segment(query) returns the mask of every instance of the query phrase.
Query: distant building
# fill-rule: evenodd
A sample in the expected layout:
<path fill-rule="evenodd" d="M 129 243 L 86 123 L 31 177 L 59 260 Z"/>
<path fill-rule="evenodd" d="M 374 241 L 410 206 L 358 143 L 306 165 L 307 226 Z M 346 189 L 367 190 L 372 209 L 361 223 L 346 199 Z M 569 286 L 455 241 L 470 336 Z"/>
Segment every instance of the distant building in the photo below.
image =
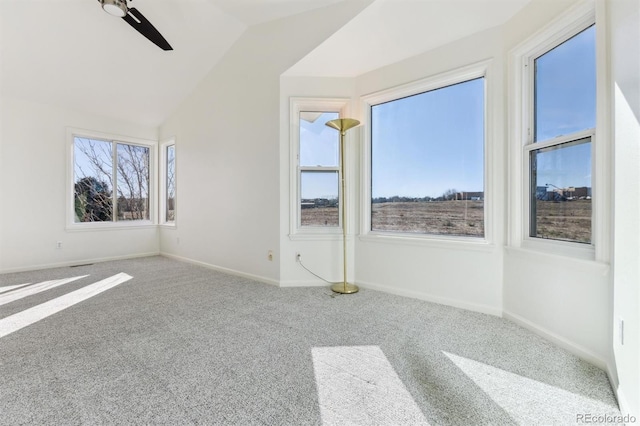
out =
<path fill-rule="evenodd" d="M 463 192 L 465 191 L 456 193 L 456 200 L 469 200 L 480 201 L 484 200 L 484 192 L 482 191 L 470 192 Z"/>
<path fill-rule="evenodd" d="M 557 188 L 546 186 L 538 186 L 536 189 L 536 199 L 544 201 L 564 201 L 578 199 L 591 199 L 591 187 L 577 187 Z"/>

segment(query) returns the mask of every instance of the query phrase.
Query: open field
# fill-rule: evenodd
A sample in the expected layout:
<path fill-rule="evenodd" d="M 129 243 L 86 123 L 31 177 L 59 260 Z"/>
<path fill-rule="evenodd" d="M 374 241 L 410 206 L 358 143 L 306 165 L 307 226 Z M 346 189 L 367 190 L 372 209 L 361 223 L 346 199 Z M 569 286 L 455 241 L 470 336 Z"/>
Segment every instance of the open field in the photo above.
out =
<path fill-rule="evenodd" d="M 372 203 L 372 231 L 388 231 L 463 236 L 475 236 L 482 237 L 484 233 L 484 201 L 461 200 L 457 201 L 407 202 Z"/>
<path fill-rule="evenodd" d="M 445 235 L 482 237 L 484 233 L 484 201 L 460 200 L 456 201 L 372 203 L 372 230 L 377 231 L 400 232 Z M 536 211 L 536 236 L 540 238 L 590 243 L 591 239 L 591 200 L 579 200 L 559 202 L 537 200 Z M 339 211 L 337 207 L 302 208 L 302 226 L 338 226 Z"/>
<path fill-rule="evenodd" d="M 305 208 L 301 209 L 301 222 L 302 226 L 329 227 L 335 227 L 339 226 L 339 211 L 337 206 L 332 207 L 323 207 Z"/>
<path fill-rule="evenodd" d="M 484 232 L 483 201 L 467 201 L 417 202 L 399 202 L 377 203 L 372 204 L 372 230 L 380 231 L 439 234 L 444 235 L 483 236 Z M 338 226 L 338 219 L 339 211 L 337 207 L 317 207 L 301 209 L 301 222 L 303 226 Z"/>
<path fill-rule="evenodd" d="M 591 227 L 592 205 L 591 200 L 579 200 L 558 202 L 550 201 L 537 200 L 536 205 L 536 236 L 542 238 L 590 243 L 591 239 Z"/>

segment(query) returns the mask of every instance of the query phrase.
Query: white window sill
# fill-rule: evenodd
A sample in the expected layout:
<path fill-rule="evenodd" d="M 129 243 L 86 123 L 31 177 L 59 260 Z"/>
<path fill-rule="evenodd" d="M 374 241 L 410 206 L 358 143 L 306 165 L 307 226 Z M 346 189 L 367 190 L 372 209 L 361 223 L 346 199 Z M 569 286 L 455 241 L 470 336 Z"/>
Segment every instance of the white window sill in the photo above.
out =
<path fill-rule="evenodd" d="M 304 228 L 306 229 L 301 229 L 297 232 L 289 235 L 290 240 L 295 241 L 318 241 L 322 240 L 333 241 L 337 241 L 342 239 L 343 233 L 340 228 Z M 348 239 L 352 238 L 352 236 L 348 235 L 347 238 Z"/>
<path fill-rule="evenodd" d="M 496 246 L 488 242 L 485 238 L 471 237 L 449 236 L 443 235 L 407 234 L 389 233 L 372 232 L 358 236 L 360 241 L 399 245 L 409 245 L 433 248 L 463 250 L 490 252 L 495 251 Z"/>
<path fill-rule="evenodd" d="M 556 253 L 536 249 L 532 249 L 521 247 L 505 247 L 505 253 L 509 256 L 519 257 L 523 259 L 527 259 L 536 262 L 549 262 L 549 264 L 554 264 L 554 262 L 561 262 L 569 267 L 576 267 L 576 265 L 582 265 L 579 267 L 591 268 L 592 273 L 604 276 L 610 271 L 610 264 L 596 260 L 563 255 Z"/>
<path fill-rule="evenodd" d="M 571 258 L 591 261 L 595 261 L 595 247 L 591 244 L 577 243 L 528 237 L 523 240 L 520 249 L 540 252 L 547 254 L 561 256 Z"/>
<path fill-rule="evenodd" d="M 107 231 L 131 229 L 148 229 L 155 228 L 158 226 L 150 221 L 131 221 L 127 222 L 98 222 L 78 223 L 68 224 L 64 230 L 74 232 L 93 231 Z"/>

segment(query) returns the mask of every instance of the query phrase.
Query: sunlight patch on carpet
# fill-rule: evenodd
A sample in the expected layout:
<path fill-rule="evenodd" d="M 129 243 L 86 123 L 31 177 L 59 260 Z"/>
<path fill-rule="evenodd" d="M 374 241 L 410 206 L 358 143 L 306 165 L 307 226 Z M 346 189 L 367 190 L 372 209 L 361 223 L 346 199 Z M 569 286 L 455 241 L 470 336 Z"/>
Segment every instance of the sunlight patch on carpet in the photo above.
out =
<path fill-rule="evenodd" d="M 16 289 L 22 287 L 29 285 L 31 283 L 24 283 L 26 284 L 21 284 L 5 286 L 0 286 L 0 294 Z"/>
<path fill-rule="evenodd" d="M 591 414 L 602 415 L 606 414 L 619 415 L 616 408 L 602 402 L 498 368 L 476 361 L 449 353 L 442 352 L 498 405 L 504 410 L 519 424 L 574 424 L 580 415 Z"/>
<path fill-rule="evenodd" d="M 41 304 L 35 306 L 7 317 L 0 320 L 0 337 L 3 337 L 56 313 L 118 285 L 133 278 L 125 273 L 120 273 L 113 276 L 89 285 Z M 74 279 L 79 279 L 79 276 Z"/>
<path fill-rule="evenodd" d="M 0 305 L 3 305 L 25 297 L 40 293 L 71 282 L 87 277 L 87 275 L 68 278 L 46 281 L 13 291 L 0 294 Z"/>
<path fill-rule="evenodd" d="M 427 420 L 385 356 L 379 346 L 354 346 L 352 347 L 317 347 L 312 349 L 312 355 L 322 421 L 323 425 L 400 425 L 428 425 Z"/>

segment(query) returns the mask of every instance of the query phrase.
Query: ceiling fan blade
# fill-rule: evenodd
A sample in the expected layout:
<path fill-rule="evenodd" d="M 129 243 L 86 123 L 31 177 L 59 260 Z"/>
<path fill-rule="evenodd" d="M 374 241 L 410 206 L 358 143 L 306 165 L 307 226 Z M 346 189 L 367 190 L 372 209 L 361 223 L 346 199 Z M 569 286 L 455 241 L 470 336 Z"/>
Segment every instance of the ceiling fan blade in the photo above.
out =
<path fill-rule="evenodd" d="M 122 18 L 130 25 L 149 40 L 165 51 L 172 50 L 173 49 L 166 40 L 152 24 L 135 8 L 129 8 L 127 14 Z"/>

